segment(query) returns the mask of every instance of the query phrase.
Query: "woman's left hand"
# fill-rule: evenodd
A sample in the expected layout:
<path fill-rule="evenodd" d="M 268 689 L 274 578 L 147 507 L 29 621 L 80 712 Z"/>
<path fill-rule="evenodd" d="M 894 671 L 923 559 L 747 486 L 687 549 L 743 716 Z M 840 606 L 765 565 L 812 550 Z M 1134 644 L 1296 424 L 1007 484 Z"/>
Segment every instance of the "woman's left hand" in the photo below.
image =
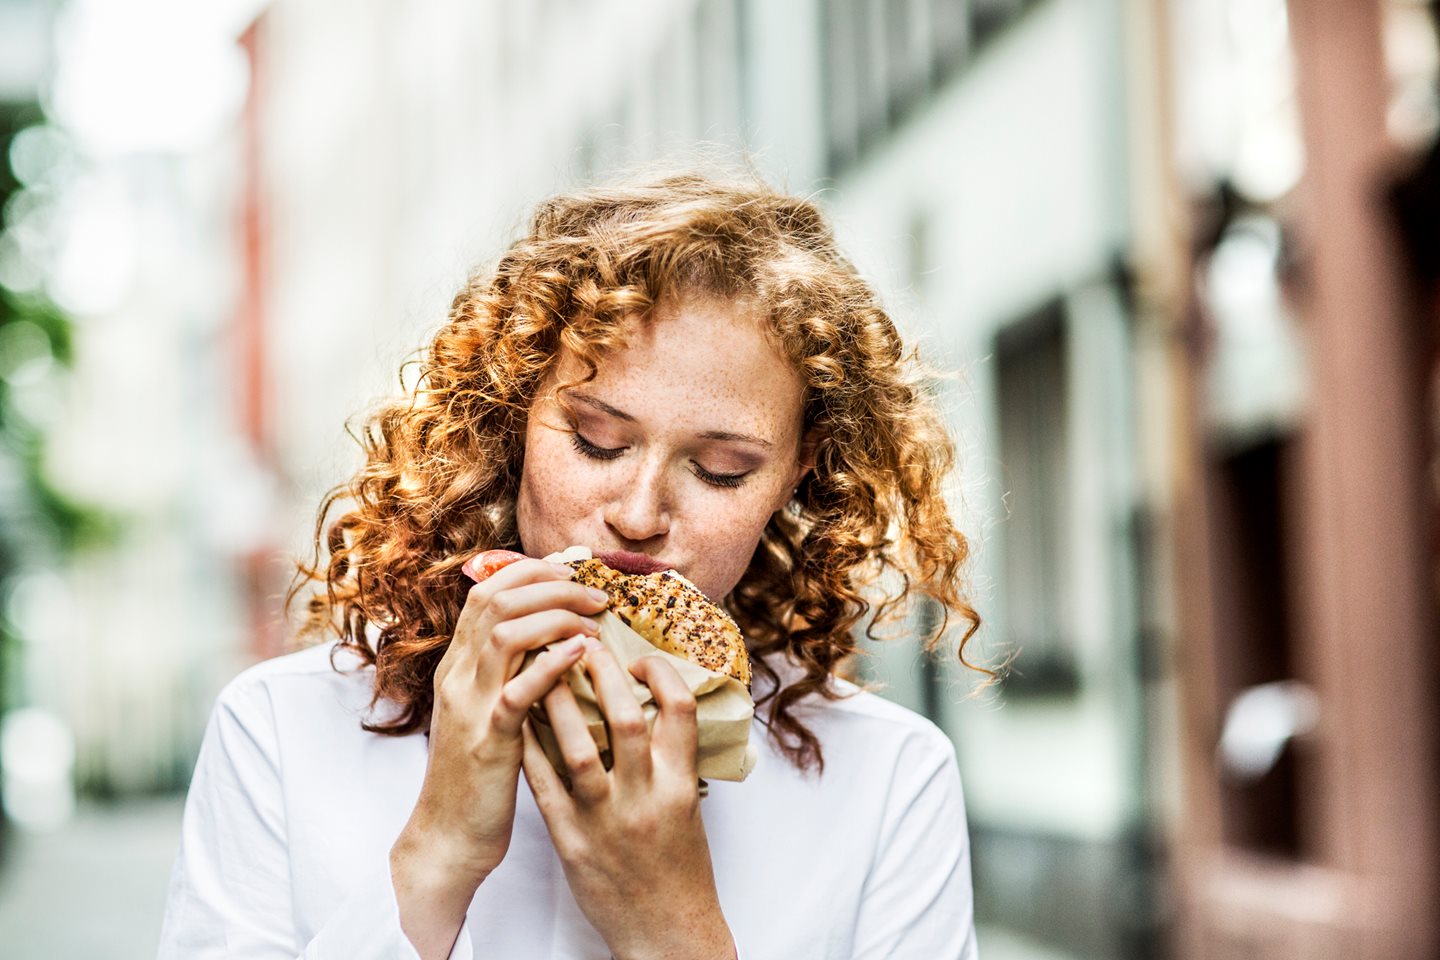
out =
<path fill-rule="evenodd" d="M 659 709 L 652 732 L 647 731 L 643 713 L 616 659 L 596 641 L 584 659 L 608 726 L 614 768 L 607 773 L 569 685 L 559 682 L 543 701 L 571 779 L 569 793 L 526 722 L 523 768 L 577 902 L 618 960 L 689 960 L 732 960 L 736 951 L 719 903 L 698 794 L 695 699 L 676 671 L 656 655 L 632 663 L 631 673 L 650 688 Z"/>

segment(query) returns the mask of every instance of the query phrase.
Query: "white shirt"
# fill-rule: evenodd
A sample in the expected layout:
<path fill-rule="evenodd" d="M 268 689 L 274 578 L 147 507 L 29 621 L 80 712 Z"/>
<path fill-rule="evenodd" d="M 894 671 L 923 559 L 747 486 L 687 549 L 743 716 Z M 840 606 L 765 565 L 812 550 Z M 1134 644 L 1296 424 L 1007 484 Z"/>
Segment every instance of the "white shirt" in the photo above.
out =
<path fill-rule="evenodd" d="M 190 787 L 162 930 L 160 960 L 215 958 L 345 960 L 419 960 L 400 926 L 387 855 L 414 806 L 425 773 L 428 739 L 421 733 L 398 738 L 364 732 L 374 670 L 342 647 L 332 670 L 327 644 L 258 664 L 231 681 L 220 694 L 208 724 Z M 823 745 L 824 776 L 803 775 L 778 752 L 758 719 L 751 734 L 760 751 L 759 765 L 744 783 L 714 782 L 701 804 L 721 905 L 742 960 L 975 960 L 969 834 L 953 744 L 931 721 L 867 692 L 834 702 L 813 696 L 802 703 L 803 717 Z M 452 952 L 452 960 L 604 960 L 611 954 L 576 904 L 524 776 L 520 777 L 512 842 L 504 861 L 477 890 Z"/>

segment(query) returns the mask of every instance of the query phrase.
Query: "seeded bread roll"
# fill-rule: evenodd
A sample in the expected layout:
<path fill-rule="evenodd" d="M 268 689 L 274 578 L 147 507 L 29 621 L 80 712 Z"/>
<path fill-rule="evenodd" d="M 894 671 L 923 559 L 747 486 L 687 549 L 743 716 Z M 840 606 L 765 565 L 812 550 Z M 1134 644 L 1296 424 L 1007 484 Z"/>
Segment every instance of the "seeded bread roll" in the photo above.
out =
<path fill-rule="evenodd" d="M 622 573 L 595 559 L 575 559 L 566 562 L 575 572 L 575 581 L 605 591 L 610 599 L 609 608 L 624 622 L 655 647 L 716 672 L 729 675 L 749 687 L 751 680 L 751 666 L 743 637 L 737 625 L 725 611 L 713 603 L 696 587 L 674 570 L 642 575 Z"/>

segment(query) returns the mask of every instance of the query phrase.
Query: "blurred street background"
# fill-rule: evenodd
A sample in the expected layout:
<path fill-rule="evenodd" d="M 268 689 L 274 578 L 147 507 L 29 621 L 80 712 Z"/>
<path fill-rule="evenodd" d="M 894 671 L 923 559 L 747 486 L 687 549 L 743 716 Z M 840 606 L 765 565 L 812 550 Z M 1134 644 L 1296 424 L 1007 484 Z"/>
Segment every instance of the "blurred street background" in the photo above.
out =
<path fill-rule="evenodd" d="M 969 806 L 981 951 L 986 960 L 1433 960 L 1440 957 L 1440 752 L 1437 592 L 1440 582 L 1440 4 L 1415 0 L 277 0 L 0 0 L 0 956 L 7 960 L 123 960 L 153 956 L 188 774 L 215 692 L 243 666 L 289 649 L 280 600 L 322 494 L 360 462 L 345 421 L 398 387 L 398 368 L 440 323 L 467 270 L 495 258 L 539 199 L 652 158 L 746 161 L 778 186 L 821 199 L 857 263 L 934 365 L 960 372 L 938 393 L 963 449 L 954 506 L 976 549 L 972 594 L 985 622 L 975 649 L 993 662 L 1016 656 L 1007 681 L 975 698 L 965 671 L 899 640 L 876 647 L 862 669 L 890 697 L 932 717 L 955 739 Z"/>

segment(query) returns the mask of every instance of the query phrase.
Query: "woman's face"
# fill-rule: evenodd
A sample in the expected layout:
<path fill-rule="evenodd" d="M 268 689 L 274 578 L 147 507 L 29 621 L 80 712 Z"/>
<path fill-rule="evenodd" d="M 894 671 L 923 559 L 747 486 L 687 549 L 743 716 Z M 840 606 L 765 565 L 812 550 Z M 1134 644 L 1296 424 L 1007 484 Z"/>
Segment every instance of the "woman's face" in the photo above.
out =
<path fill-rule="evenodd" d="M 518 531 L 526 554 L 541 557 L 572 545 L 586 545 L 598 554 L 620 552 L 643 555 L 681 572 L 713 600 L 722 600 L 742 577 L 770 516 L 786 504 L 805 471 L 801 450 L 803 384 L 789 362 L 772 345 L 752 314 L 710 297 L 661 302 L 649 322 L 634 322 L 626 347 L 603 355 L 594 380 L 568 391 L 568 409 L 555 400 L 548 389 L 553 383 L 578 379 L 584 367 L 572 354 L 563 354 L 530 413 L 517 511 Z M 644 573 L 641 560 L 619 557 L 611 565 Z"/>

